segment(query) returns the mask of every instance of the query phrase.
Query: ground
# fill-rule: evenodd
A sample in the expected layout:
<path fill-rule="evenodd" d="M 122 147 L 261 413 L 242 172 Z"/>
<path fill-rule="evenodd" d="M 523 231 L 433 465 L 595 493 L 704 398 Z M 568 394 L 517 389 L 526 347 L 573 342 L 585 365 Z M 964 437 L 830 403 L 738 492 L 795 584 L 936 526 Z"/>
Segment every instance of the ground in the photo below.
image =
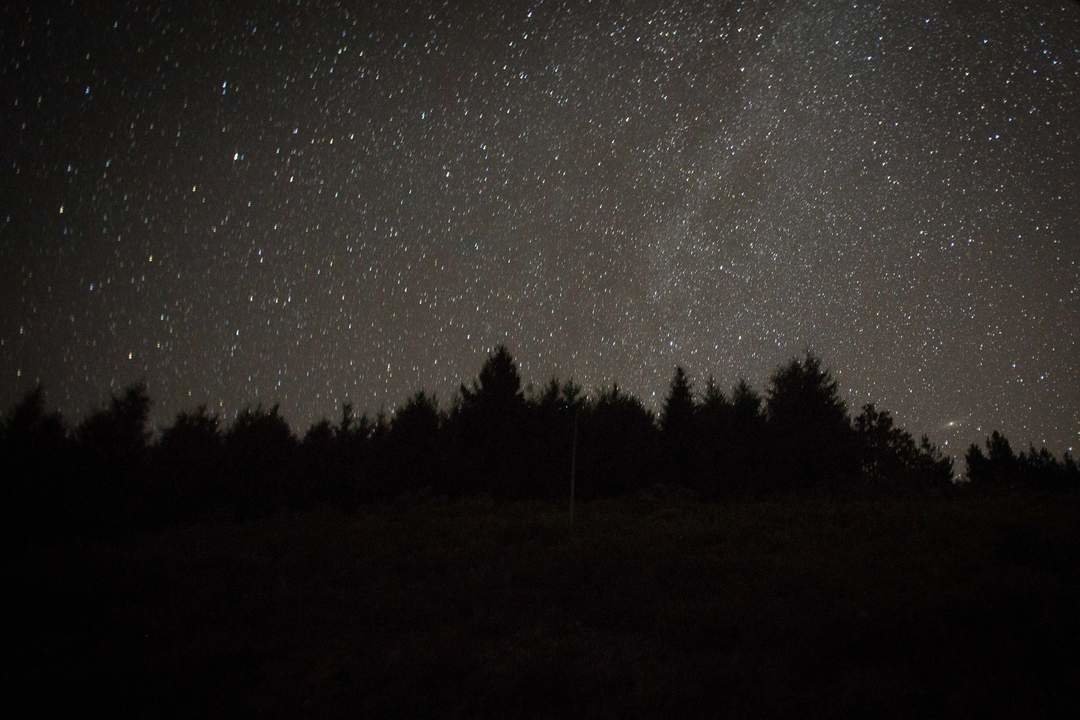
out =
<path fill-rule="evenodd" d="M 783 501 L 721 505 L 641 499 L 579 504 L 573 529 L 563 508 L 540 504 L 426 502 L 361 510 L 356 516 L 318 510 L 237 523 L 224 520 L 187 524 L 129 538 L 23 543 L 16 554 L 15 685 L 43 711 L 73 702 L 86 710 L 100 705 L 124 716 L 187 717 L 236 713 L 286 717 L 487 716 L 803 716 L 1048 715 L 1068 710 L 1080 686 L 1080 534 L 1077 523 L 1080 498 L 1069 496 L 866 501 Z"/>

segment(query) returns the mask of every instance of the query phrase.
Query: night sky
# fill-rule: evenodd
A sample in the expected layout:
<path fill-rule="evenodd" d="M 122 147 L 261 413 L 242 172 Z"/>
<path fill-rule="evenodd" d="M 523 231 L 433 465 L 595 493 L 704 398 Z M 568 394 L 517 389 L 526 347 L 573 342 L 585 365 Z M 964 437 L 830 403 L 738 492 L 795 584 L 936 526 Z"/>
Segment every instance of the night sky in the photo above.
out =
<path fill-rule="evenodd" d="M 614 381 L 656 407 L 678 362 L 701 388 L 710 372 L 726 387 L 742 375 L 760 389 L 776 365 L 810 347 L 834 370 L 853 409 L 871 400 L 954 452 L 999 427 L 1018 449 L 1045 441 L 1056 454 L 1080 443 L 1080 2 L 566 2 L 293 2 L 7 3 L 0 24 L 0 403 L 5 409 L 40 380 L 50 403 L 75 420 L 128 382 L 146 380 L 159 424 L 202 402 L 230 417 L 246 404 L 276 402 L 299 431 L 350 399 L 362 410 L 390 409 L 420 387 L 437 392 L 444 406 L 497 342 L 510 346 L 528 383 L 571 377 L 591 388 Z"/>

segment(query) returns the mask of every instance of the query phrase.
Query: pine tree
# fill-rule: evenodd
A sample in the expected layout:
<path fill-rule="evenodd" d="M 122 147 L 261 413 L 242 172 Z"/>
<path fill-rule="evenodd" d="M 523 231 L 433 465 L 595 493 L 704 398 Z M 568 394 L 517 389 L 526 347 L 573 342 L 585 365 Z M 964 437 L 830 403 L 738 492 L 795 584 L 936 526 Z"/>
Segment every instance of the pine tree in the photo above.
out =
<path fill-rule="evenodd" d="M 710 374 L 707 380 L 705 390 L 696 414 L 698 441 L 695 456 L 697 460 L 694 482 L 696 489 L 707 497 L 716 497 L 730 489 L 734 411 L 732 404 Z"/>
<path fill-rule="evenodd" d="M 525 399 L 517 366 L 507 348 L 500 344 L 486 359 L 477 378 L 470 386 L 460 385 L 460 401 L 451 413 L 449 428 L 457 446 L 454 462 L 459 486 L 464 492 L 485 492 L 495 496 L 521 496 L 528 481 L 525 432 L 527 420 Z"/>
<path fill-rule="evenodd" d="M 840 397 L 837 382 L 816 356 L 808 351 L 802 360 L 795 358 L 772 374 L 766 405 L 775 461 L 774 468 L 778 475 L 775 479 L 790 489 L 834 492 L 850 484 L 857 475 L 858 467 L 853 445 L 853 433 L 844 401 Z"/>
<path fill-rule="evenodd" d="M 460 388 L 464 408 L 481 407 L 489 411 L 504 411 L 511 412 L 521 408 L 524 402 L 521 379 L 516 364 L 507 348 L 503 345 L 498 345 L 488 357 L 482 367 L 478 377 L 469 388 L 462 384 Z"/>
<path fill-rule="evenodd" d="M 691 385 L 682 366 L 677 366 L 669 386 L 668 394 L 665 399 L 661 415 L 661 429 L 665 434 L 672 435 L 688 432 L 691 425 L 695 409 Z"/>
<path fill-rule="evenodd" d="M 690 383 L 683 368 L 677 365 L 667 393 L 660 418 L 661 433 L 666 463 L 673 482 L 686 485 L 692 482 L 695 466 L 695 450 L 698 445 L 695 430 L 695 416 L 696 408 Z"/>

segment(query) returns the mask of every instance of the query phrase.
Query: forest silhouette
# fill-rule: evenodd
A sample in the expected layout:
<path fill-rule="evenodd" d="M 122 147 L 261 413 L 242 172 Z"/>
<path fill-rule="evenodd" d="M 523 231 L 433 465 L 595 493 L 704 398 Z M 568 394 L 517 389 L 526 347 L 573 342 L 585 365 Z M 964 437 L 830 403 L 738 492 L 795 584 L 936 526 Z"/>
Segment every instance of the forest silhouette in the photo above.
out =
<path fill-rule="evenodd" d="M 488 354 L 477 377 L 462 386 L 446 410 L 426 391 L 415 392 L 394 414 L 359 415 L 346 403 L 337 422 L 319 421 L 298 437 L 275 405 L 247 407 L 229 424 L 203 406 L 182 412 L 154 438 L 149 428 L 151 401 L 144 385 L 131 385 L 73 427 L 46 406 L 44 389 L 34 388 L 3 416 L 0 443 L 11 524 L 31 533 L 113 532 L 211 516 L 247 519 L 278 510 L 330 506 L 353 512 L 363 504 L 423 498 L 489 497 L 498 500 L 567 500 L 573 470 L 577 500 L 660 493 L 685 495 L 707 501 L 732 501 L 778 497 L 866 497 L 1075 490 L 1080 486 L 1080 470 L 1068 452 L 1059 460 L 1045 448 L 1016 452 L 998 431 L 967 450 L 964 477 L 955 477 L 953 461 L 923 435 L 919 440 L 897 425 L 888 411 L 867 404 L 852 418 L 832 374 L 811 351 L 776 368 L 761 395 L 742 379 L 727 393 L 710 377 L 698 392 L 681 366 L 676 368 L 658 416 L 615 383 L 589 394 L 572 381 L 552 380 L 538 388 L 524 388 L 515 361 L 504 345 Z"/>

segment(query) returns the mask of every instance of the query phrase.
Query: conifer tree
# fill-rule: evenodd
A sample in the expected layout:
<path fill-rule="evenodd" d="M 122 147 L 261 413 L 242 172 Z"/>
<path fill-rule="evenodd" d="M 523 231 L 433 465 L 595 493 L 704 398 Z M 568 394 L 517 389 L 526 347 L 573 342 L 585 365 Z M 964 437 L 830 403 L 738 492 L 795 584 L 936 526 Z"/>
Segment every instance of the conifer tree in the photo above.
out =
<path fill-rule="evenodd" d="M 845 404 L 839 394 L 838 383 L 815 355 L 808 351 L 803 359 L 795 358 L 779 368 L 771 377 L 766 405 L 778 481 L 792 490 L 818 490 L 828 492 L 836 492 L 853 481 L 858 469 L 853 446 L 853 433 Z"/>
<path fill-rule="evenodd" d="M 682 366 L 677 366 L 673 375 L 660 417 L 661 432 L 666 464 L 672 482 L 687 485 L 692 483 L 695 465 L 695 449 L 697 445 L 695 434 L 695 416 L 696 408 L 691 385 Z"/>

